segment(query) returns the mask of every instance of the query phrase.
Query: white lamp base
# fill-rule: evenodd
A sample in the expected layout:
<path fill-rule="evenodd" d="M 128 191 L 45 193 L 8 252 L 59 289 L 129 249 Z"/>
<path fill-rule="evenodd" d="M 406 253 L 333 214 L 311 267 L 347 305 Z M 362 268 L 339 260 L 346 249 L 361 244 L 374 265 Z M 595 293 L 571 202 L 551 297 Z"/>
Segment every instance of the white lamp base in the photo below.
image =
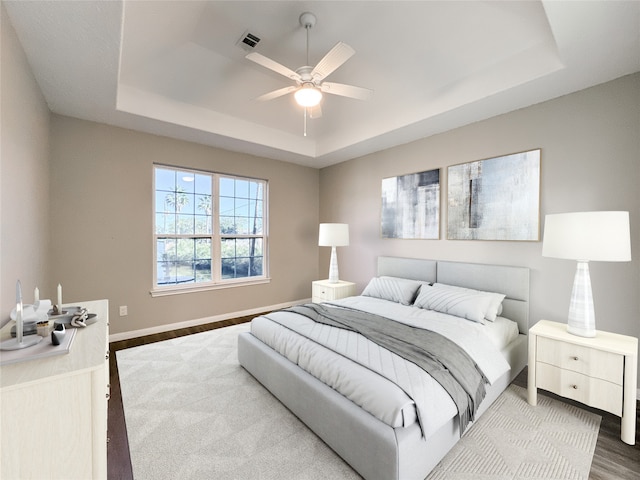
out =
<path fill-rule="evenodd" d="M 339 283 L 339 273 L 337 255 L 336 248 L 337 247 L 333 246 L 331 252 L 330 266 L 329 273 L 329 283 Z"/>
<path fill-rule="evenodd" d="M 572 334 L 584 337 L 596 337 L 595 317 L 592 293 L 588 263 L 587 261 L 578 261 L 573 287 L 569 311 L 567 331 Z"/>

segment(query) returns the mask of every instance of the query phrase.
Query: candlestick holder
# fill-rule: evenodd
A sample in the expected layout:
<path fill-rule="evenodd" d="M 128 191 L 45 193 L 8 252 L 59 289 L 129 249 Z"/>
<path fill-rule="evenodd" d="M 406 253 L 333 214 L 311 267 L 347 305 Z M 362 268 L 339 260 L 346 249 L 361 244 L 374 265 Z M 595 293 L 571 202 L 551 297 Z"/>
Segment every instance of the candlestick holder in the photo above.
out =
<path fill-rule="evenodd" d="M 24 336 L 23 307 L 21 285 L 18 279 L 16 286 L 16 317 L 15 321 L 16 337 L 0 342 L 0 350 L 16 350 L 33 346 L 39 343 L 42 339 L 42 337 L 35 335 Z"/>

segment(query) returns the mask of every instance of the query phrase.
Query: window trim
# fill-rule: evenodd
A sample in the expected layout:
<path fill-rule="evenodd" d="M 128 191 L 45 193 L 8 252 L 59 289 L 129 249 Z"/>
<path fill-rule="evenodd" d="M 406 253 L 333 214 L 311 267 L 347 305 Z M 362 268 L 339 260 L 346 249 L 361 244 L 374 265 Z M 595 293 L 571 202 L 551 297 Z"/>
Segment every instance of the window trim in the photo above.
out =
<path fill-rule="evenodd" d="M 200 292 L 213 290 L 217 290 L 247 286 L 270 283 L 271 279 L 270 277 L 246 277 L 249 278 L 254 278 L 254 280 L 239 279 L 234 279 L 226 280 L 224 284 L 214 284 L 210 283 L 202 284 L 181 284 L 164 286 L 153 288 L 149 291 L 151 297 L 158 297 Z"/>
<path fill-rule="evenodd" d="M 269 268 L 269 183 L 268 179 L 231 174 L 188 167 L 153 162 L 152 167 L 152 252 L 152 288 L 148 291 L 152 297 L 156 297 L 247 286 L 270 283 Z M 211 232 L 210 236 L 183 234 L 173 234 L 177 237 L 184 236 L 191 238 L 199 237 L 210 238 L 212 243 L 211 260 L 212 268 L 211 281 L 207 282 L 178 284 L 157 285 L 157 238 L 164 236 L 156 233 L 156 168 L 165 168 L 173 170 L 205 174 L 212 177 L 212 195 Z M 236 236 L 219 233 L 220 177 L 262 182 L 263 188 L 263 233 L 258 236 L 240 234 Z M 259 276 L 224 279 L 218 269 L 221 265 L 221 242 L 222 238 L 261 238 L 263 245 L 263 273 Z"/>

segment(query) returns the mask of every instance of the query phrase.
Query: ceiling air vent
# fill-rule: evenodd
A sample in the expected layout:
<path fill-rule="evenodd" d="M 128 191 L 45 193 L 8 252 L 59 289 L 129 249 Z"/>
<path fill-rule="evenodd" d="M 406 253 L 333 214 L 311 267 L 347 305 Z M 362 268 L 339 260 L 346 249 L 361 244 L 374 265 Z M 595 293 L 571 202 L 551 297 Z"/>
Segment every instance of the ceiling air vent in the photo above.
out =
<path fill-rule="evenodd" d="M 240 47 L 246 51 L 253 51 L 261 39 L 257 35 L 253 34 L 248 31 L 246 31 L 242 36 L 237 43 Z"/>

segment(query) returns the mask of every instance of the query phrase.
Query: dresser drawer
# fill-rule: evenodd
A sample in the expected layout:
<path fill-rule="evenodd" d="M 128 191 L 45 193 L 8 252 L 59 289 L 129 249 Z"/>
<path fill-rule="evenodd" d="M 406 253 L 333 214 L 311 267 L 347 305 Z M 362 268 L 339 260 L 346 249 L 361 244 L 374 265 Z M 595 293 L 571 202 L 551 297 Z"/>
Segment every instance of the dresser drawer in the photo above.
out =
<path fill-rule="evenodd" d="M 539 336 L 537 339 L 536 354 L 537 361 L 564 369 L 611 382 L 619 385 L 623 385 L 624 361 L 624 356 L 619 354 L 596 349 Z"/>
<path fill-rule="evenodd" d="M 536 362 L 536 383 L 537 387 L 559 395 L 614 414 L 618 416 L 622 416 L 623 398 L 623 389 L 621 385 L 585 375 L 544 363 Z"/>

